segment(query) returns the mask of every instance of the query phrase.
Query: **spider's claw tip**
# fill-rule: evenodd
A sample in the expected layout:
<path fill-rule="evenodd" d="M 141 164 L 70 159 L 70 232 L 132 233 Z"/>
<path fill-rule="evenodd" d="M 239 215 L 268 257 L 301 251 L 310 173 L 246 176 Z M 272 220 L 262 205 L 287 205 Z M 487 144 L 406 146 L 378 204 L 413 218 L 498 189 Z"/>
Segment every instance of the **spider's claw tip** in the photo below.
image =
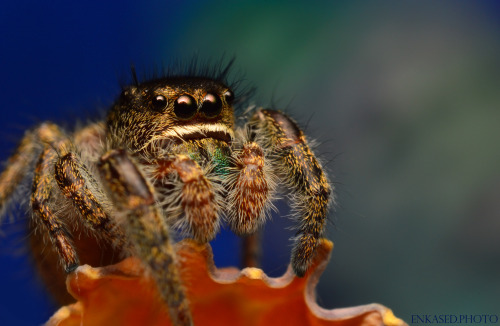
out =
<path fill-rule="evenodd" d="M 67 266 L 66 265 L 65 272 L 68 274 L 72 273 L 74 271 L 79 267 L 79 263 L 77 262 L 75 263 L 73 263 Z"/>
<path fill-rule="evenodd" d="M 296 264 L 292 263 L 292 267 L 294 272 L 296 276 L 301 278 L 304 277 L 308 269 L 306 265 L 302 264 Z"/>

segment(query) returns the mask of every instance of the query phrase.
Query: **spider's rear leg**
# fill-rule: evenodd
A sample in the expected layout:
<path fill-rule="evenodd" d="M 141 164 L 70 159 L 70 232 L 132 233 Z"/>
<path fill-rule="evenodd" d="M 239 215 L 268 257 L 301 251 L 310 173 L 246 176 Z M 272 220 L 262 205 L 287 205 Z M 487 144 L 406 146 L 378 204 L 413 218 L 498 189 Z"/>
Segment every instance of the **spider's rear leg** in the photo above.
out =
<path fill-rule="evenodd" d="M 183 155 L 179 155 L 170 160 L 163 160 L 156 162 L 155 178 L 167 188 L 170 193 L 166 196 L 167 200 L 167 210 L 174 216 L 185 215 L 180 221 L 181 228 L 185 229 L 197 240 L 201 242 L 208 242 L 214 238 L 220 227 L 220 207 L 217 197 L 218 195 L 215 183 L 208 179 L 204 172 L 198 164 L 187 156 Z"/>
<path fill-rule="evenodd" d="M 326 217 L 331 198 L 331 190 L 329 182 L 321 166 L 310 149 L 303 133 L 294 121 L 281 112 L 272 110 L 259 110 L 251 121 L 256 141 L 262 143 L 264 147 L 274 151 L 279 156 L 274 168 L 278 176 L 284 179 L 292 191 L 290 197 L 292 201 L 292 207 L 298 219 L 299 226 L 292 255 L 291 263 L 296 275 L 303 276 L 307 270 L 314 255 L 325 226 Z"/>
<path fill-rule="evenodd" d="M 107 201 L 106 197 L 102 192 L 97 182 L 80 160 L 77 157 L 75 153 L 70 152 L 58 159 L 55 165 L 55 179 L 63 195 L 70 199 L 83 218 L 86 225 L 90 228 L 96 231 L 95 234 L 111 243 L 116 247 L 120 248 L 125 245 L 125 238 L 123 233 L 111 219 L 101 203 Z"/>
<path fill-rule="evenodd" d="M 257 231 L 256 232 L 243 238 L 242 249 L 241 254 L 242 252 L 242 258 L 241 260 L 243 267 L 260 267 L 261 259 L 261 232 Z"/>
<path fill-rule="evenodd" d="M 134 246 L 137 253 L 147 266 L 155 280 L 162 298 L 167 304 L 173 325 L 192 325 L 192 320 L 187 301 L 183 290 L 179 273 L 176 264 L 175 253 L 170 238 L 168 226 L 158 210 L 153 193 L 152 187 L 126 153 L 122 150 L 114 150 L 102 157 L 99 166 L 102 174 L 109 188 L 111 197 L 116 205 L 119 213 L 123 214 L 125 219 L 124 228 Z"/>
<path fill-rule="evenodd" d="M 1 216 L 4 212 L 6 206 L 15 189 L 27 174 L 32 165 L 40 154 L 42 148 L 41 144 L 49 144 L 55 141 L 61 134 L 57 126 L 52 123 L 47 122 L 40 125 L 36 128 L 27 132 L 19 144 L 14 153 L 8 160 L 5 169 L 0 175 L 0 222 L 1 220 Z"/>
<path fill-rule="evenodd" d="M 45 144 L 42 152 L 36 165 L 32 187 L 31 203 L 31 207 L 35 214 L 45 227 L 48 232 L 51 241 L 55 247 L 58 254 L 62 259 L 66 272 L 71 272 L 79 266 L 79 259 L 70 238 L 70 235 L 61 219 L 56 216 L 52 210 L 51 205 L 51 201 L 53 194 L 53 172 L 54 162 L 58 156 L 56 149 L 63 149 L 70 144 L 64 135 L 55 125 L 51 125 L 52 128 L 47 130 L 47 136 L 48 144 Z"/>

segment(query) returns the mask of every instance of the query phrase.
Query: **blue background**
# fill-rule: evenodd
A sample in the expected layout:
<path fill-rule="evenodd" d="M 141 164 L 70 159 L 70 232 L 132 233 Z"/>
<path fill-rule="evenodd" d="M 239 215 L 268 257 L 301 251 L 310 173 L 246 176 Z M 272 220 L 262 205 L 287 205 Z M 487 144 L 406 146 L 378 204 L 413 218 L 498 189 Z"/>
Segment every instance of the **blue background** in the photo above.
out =
<path fill-rule="evenodd" d="M 236 69 L 245 72 L 245 79 L 258 89 L 253 103 L 287 109 L 320 144 L 317 149 L 336 183 L 339 205 L 329 224 L 328 236 L 336 242 L 332 259 L 318 286 L 319 301 L 326 309 L 377 302 L 392 308 L 396 315 L 410 322 L 412 314 L 498 314 L 500 286 L 500 205 L 499 141 L 500 137 L 500 37 L 498 7 L 494 1 L 345 2 L 309 1 L 242 1 L 232 5 L 222 1 L 123 1 L 119 3 L 44 1 L 5 1 L 0 4 L 0 160 L 5 161 L 26 129 L 46 119 L 71 127 L 78 121 L 99 117 L 119 93 L 119 82 L 128 76 L 131 62 L 141 73 L 177 58 L 190 58 L 196 52 L 202 59 L 236 55 Z M 46 321 L 55 309 L 31 267 L 25 244 L 23 208 L 5 218 L 0 241 L 0 325 L 36 325 Z M 264 230 L 264 271 L 277 276 L 285 269 L 289 256 L 289 221 L 276 215 Z M 217 266 L 237 265 L 240 240 L 226 231 L 214 244 Z M 278 204 L 281 216 L 287 214 L 286 206 Z"/>

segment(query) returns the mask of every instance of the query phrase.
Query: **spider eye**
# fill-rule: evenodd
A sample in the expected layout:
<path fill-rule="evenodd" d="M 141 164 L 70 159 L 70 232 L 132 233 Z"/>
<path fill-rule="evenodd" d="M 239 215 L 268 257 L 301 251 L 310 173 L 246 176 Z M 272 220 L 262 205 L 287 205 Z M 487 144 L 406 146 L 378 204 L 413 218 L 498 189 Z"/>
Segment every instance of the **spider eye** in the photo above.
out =
<path fill-rule="evenodd" d="M 152 100 L 152 106 L 154 110 L 158 111 L 162 111 L 167 105 L 167 99 L 162 95 L 156 95 Z"/>
<path fill-rule="evenodd" d="M 201 113 L 202 111 L 205 115 L 205 116 L 209 118 L 213 118 L 219 115 L 222 109 L 222 102 L 220 98 L 218 96 L 211 93 L 207 93 L 207 94 L 203 100 L 201 108 Z"/>
<path fill-rule="evenodd" d="M 182 96 L 178 97 L 174 104 L 174 114 L 178 117 L 182 119 L 186 119 L 190 118 L 194 116 L 197 110 L 197 105 L 196 101 L 192 96 L 188 95 L 180 95 Z"/>
<path fill-rule="evenodd" d="M 234 94 L 231 90 L 227 90 L 223 95 L 228 105 L 231 105 L 234 100 Z"/>

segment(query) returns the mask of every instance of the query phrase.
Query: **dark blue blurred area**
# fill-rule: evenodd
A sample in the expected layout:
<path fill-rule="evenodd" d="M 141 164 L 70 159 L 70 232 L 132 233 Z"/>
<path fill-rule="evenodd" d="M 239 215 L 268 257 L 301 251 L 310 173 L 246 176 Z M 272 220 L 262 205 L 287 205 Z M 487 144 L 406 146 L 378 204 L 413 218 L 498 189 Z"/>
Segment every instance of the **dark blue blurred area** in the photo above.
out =
<path fill-rule="evenodd" d="M 1 45 L 0 63 L 2 74 L 1 88 L 0 159 L 4 163 L 25 131 L 41 121 L 50 120 L 71 128 L 78 122 L 100 118 L 120 91 L 120 83 L 130 79 L 130 68 L 132 64 L 137 67 L 139 75 L 146 74 L 174 59 L 182 60 L 176 48 L 182 43 L 182 35 L 196 2 L 159 1 L 139 2 L 134 1 L 69 3 L 62 1 L 39 2 L 35 1 L 3 2 L 0 11 L 0 39 Z M 0 276 L 2 287 L 0 298 L 0 325 L 37 325 L 47 320 L 57 308 L 40 283 L 30 260 L 27 244 L 27 218 L 23 208 L 13 209 L 4 221 L 0 243 Z M 217 266 L 238 266 L 240 262 L 241 240 L 228 231 L 223 230 L 221 235 L 212 243 Z M 278 275 L 286 269 L 288 258 L 286 251 L 282 250 L 282 256 L 279 262 L 272 258 L 273 274 Z M 198 53 L 202 60 L 204 55 L 195 48 L 189 58 Z M 282 242 L 286 243 L 289 234 L 283 231 Z M 219 55 L 225 55 L 222 48 Z"/>
<path fill-rule="evenodd" d="M 171 48 L 175 47 L 175 31 L 182 22 L 183 10 L 179 3 L 159 1 L 144 3 L 134 1 L 106 2 L 22 1 L 18 2 L 2 2 L 0 12 L 0 42 L 1 46 L 0 63 L 2 74 L 0 142 L 1 160 L 5 161 L 26 129 L 41 121 L 50 120 L 73 127 L 76 119 L 98 118 L 99 111 L 108 106 L 120 90 L 119 81 L 128 76 L 131 63 L 149 67 L 162 61 Z M 17 224 L 1 227 L 4 234 L 0 240 L 0 278 L 3 282 L 0 297 L 0 325 L 37 325 L 45 322 L 56 309 L 38 281 L 29 260 L 27 249 L 24 245 L 26 219 L 20 210 L 16 215 Z"/>
<path fill-rule="evenodd" d="M 337 187 L 338 203 L 336 212 L 330 216 L 328 235 L 335 243 L 332 259 L 318 286 L 319 303 L 328 309 L 378 302 L 392 308 L 395 314 L 409 322 L 412 314 L 499 314 L 500 228 L 500 178 L 499 167 L 500 111 L 500 6 L 498 1 L 341 2 L 271 1 L 241 1 L 233 4 L 222 1 L 124 1 L 119 2 L 5 1 L 0 4 L 0 161 L 5 162 L 26 130 L 41 121 L 51 120 L 70 128 L 78 122 L 101 118 L 120 91 L 120 84 L 130 79 L 130 65 L 135 64 L 140 76 L 177 59 L 190 58 L 195 54 L 204 59 L 236 56 L 235 70 L 245 72 L 245 82 L 258 88 L 254 104 L 286 109 L 319 145 L 315 146 Z M 56 311 L 30 263 L 25 232 L 28 221 L 23 208 L 13 209 L 0 228 L 0 325 L 39 325 Z M 277 216 L 265 227 L 263 239 L 263 270 L 274 277 L 285 271 L 290 256 L 290 220 Z M 226 230 L 212 243 L 217 266 L 239 265 L 241 240 Z M 279 215 L 287 217 L 287 206 L 279 202 Z"/>

